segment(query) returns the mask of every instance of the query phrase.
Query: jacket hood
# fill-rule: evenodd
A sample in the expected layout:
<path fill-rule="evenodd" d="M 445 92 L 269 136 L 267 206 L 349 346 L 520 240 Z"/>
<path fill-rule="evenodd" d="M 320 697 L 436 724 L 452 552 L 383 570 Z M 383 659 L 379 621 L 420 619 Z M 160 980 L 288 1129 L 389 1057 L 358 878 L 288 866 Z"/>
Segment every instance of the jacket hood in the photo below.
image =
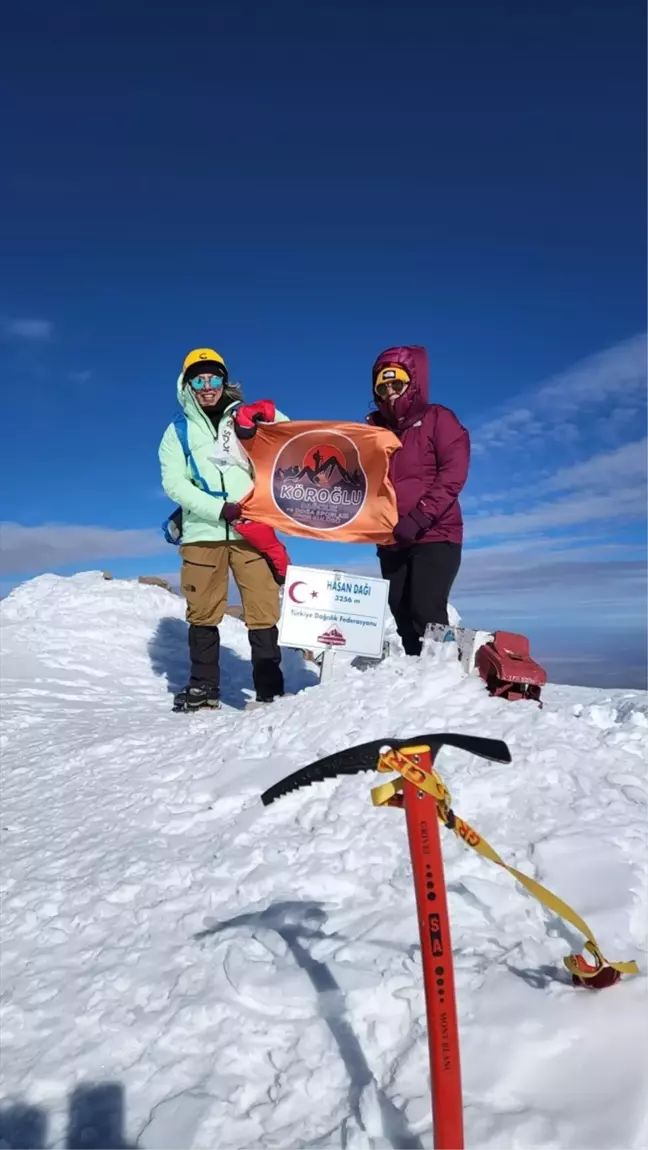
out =
<path fill-rule="evenodd" d="M 417 421 L 429 405 L 429 369 L 426 348 L 419 346 L 411 345 L 391 347 L 380 353 L 375 362 L 372 372 L 372 381 L 380 369 L 389 364 L 396 364 L 402 367 L 408 372 L 411 382 L 405 393 L 397 399 L 393 406 L 375 396 L 378 420 L 387 426 L 401 430 Z"/>

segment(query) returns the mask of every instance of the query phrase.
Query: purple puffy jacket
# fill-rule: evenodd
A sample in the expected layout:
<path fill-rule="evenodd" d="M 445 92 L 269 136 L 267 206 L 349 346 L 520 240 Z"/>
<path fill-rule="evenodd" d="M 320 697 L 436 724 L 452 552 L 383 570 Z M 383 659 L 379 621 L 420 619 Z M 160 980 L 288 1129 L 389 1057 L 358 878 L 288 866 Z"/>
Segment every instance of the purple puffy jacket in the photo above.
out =
<path fill-rule="evenodd" d="M 408 372 L 411 382 L 406 392 L 397 399 L 393 407 L 377 399 L 377 409 L 366 418 L 372 425 L 390 428 L 400 439 L 403 446 L 391 457 L 390 478 L 396 492 L 399 516 L 407 515 L 415 509 L 429 523 L 416 542 L 448 541 L 461 544 L 463 537 L 463 521 L 458 497 L 467 479 L 470 454 L 469 434 L 449 408 L 428 402 L 428 362 L 426 350 L 421 346 L 392 347 L 379 355 L 373 369 L 373 379 L 381 367 L 390 364 L 398 364 Z"/>

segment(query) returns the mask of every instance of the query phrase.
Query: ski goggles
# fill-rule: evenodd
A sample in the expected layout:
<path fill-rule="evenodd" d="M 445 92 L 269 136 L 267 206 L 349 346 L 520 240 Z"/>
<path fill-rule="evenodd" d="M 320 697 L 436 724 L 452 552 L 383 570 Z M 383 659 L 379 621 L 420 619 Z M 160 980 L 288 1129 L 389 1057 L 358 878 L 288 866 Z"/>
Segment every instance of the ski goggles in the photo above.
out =
<path fill-rule="evenodd" d="M 207 388 L 215 389 L 219 389 L 223 387 L 225 381 L 223 376 L 212 373 L 206 373 L 194 377 L 188 381 L 191 388 L 196 391 L 200 391 Z"/>
<path fill-rule="evenodd" d="M 395 395 L 400 395 L 410 385 L 410 378 L 408 374 L 404 369 L 397 365 L 387 365 L 379 370 L 374 383 L 374 391 L 379 398 L 386 398 L 390 389 Z"/>

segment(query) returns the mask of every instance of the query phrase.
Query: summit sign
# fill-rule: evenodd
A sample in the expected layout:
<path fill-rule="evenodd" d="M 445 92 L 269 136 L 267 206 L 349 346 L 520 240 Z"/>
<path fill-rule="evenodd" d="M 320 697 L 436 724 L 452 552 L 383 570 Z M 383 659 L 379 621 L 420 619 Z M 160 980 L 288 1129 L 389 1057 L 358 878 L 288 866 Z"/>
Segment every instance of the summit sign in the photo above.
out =
<path fill-rule="evenodd" d="M 387 610 L 388 583 L 383 579 L 362 577 L 357 574 L 303 567 L 289 566 L 287 572 L 279 631 L 279 641 L 282 646 L 314 650 L 334 649 L 353 655 L 361 655 L 371 658 L 381 658 Z"/>

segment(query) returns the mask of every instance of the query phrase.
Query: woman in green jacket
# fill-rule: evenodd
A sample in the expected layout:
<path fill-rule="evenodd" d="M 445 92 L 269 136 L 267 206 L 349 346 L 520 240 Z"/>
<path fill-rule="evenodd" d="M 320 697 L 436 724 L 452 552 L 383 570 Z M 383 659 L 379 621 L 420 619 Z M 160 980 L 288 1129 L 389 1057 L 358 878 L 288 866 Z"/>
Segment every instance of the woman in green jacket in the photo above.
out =
<path fill-rule="evenodd" d="M 230 568 L 240 593 L 244 620 L 249 630 L 254 684 L 258 703 L 270 702 L 284 693 L 277 625 L 279 617 L 279 587 L 268 560 L 235 529 L 241 514 L 239 505 L 254 485 L 251 464 L 239 441 L 255 433 L 257 421 L 272 422 L 286 419 L 270 401 L 244 405 L 240 389 L 230 383 L 224 358 L 213 349 L 201 348 L 188 353 L 177 386 L 177 396 L 186 417 L 187 443 L 191 458 L 187 458 L 174 422 L 166 428 L 159 450 L 163 487 L 167 495 L 182 508 L 182 591 L 186 599 L 191 670 L 189 684 L 173 698 L 176 711 L 220 706 L 220 649 L 219 626 L 226 611 Z M 198 473 L 203 484 L 195 482 Z"/>

